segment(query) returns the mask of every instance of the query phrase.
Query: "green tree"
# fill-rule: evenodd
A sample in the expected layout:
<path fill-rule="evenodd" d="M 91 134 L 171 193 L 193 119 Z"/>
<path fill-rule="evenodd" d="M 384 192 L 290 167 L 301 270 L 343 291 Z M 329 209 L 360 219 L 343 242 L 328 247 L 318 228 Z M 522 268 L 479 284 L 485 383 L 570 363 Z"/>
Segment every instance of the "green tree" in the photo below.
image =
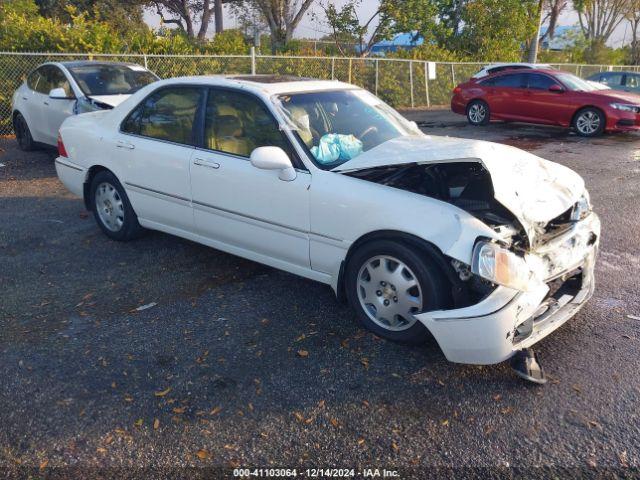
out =
<path fill-rule="evenodd" d="M 331 37 L 341 54 L 346 55 L 344 47 L 345 43 L 358 45 L 358 56 L 368 56 L 374 44 L 386 38 L 390 35 L 391 18 L 385 10 L 385 3 L 367 19 L 361 22 L 356 9 L 361 5 L 361 0 L 350 0 L 339 9 L 332 3 L 321 4 L 327 23 L 332 31 Z M 372 24 L 377 19 L 377 23 L 370 34 L 369 30 Z"/>

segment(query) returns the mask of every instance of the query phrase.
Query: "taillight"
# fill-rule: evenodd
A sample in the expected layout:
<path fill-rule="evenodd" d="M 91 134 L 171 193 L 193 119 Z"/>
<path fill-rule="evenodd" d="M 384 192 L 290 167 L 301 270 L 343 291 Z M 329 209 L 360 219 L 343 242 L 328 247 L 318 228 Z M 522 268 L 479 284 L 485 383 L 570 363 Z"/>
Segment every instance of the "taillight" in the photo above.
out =
<path fill-rule="evenodd" d="M 459 87 L 461 86 L 458 86 L 454 88 L 453 92 L 454 94 L 458 94 L 463 90 Z"/>
<path fill-rule="evenodd" d="M 58 154 L 63 157 L 68 157 L 68 155 L 61 136 L 59 133 L 57 140 Z"/>

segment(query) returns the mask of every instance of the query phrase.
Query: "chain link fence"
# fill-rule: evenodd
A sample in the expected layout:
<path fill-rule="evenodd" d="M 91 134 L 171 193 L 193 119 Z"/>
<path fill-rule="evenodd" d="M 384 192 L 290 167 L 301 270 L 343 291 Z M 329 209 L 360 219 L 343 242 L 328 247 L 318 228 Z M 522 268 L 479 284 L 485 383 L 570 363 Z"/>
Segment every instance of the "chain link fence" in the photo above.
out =
<path fill-rule="evenodd" d="M 428 62 L 417 60 L 377 58 L 323 57 L 248 55 L 217 56 L 197 55 L 91 54 L 37 53 L 0 53 L 0 135 L 9 135 L 13 133 L 11 102 L 13 93 L 31 71 L 44 62 L 58 62 L 74 60 L 93 60 L 137 63 L 148 68 L 162 78 L 190 75 L 225 74 L 275 74 L 338 80 L 354 84 L 371 91 L 396 108 L 427 107 L 449 104 L 452 89 L 459 83 L 466 81 L 486 63 L 457 63 L 435 62 L 435 79 L 430 79 L 428 73 Z M 558 64 L 552 66 L 585 77 L 606 70 L 610 71 L 623 70 L 640 72 L 640 66 L 625 66 Z"/>

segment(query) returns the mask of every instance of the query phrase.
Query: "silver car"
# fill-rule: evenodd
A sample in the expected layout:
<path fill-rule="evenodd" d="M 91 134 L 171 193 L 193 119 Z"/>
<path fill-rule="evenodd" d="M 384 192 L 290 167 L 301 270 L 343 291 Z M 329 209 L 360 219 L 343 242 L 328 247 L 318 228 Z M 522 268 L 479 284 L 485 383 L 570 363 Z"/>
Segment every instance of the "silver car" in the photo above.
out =
<path fill-rule="evenodd" d="M 14 94 L 12 104 L 12 117 L 14 129 L 20 148 L 24 150 L 31 150 L 39 144 L 56 145 L 59 127 L 67 117 L 82 113 L 113 108 L 141 88 L 157 80 L 158 76 L 138 64 L 88 61 L 47 62 L 33 70 Z"/>

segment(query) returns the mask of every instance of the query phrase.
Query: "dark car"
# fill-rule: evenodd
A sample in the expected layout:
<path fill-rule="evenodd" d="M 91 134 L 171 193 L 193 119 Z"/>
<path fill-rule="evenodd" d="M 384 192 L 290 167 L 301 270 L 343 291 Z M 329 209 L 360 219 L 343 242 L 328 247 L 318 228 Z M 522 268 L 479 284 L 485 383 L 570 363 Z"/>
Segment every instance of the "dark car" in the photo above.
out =
<path fill-rule="evenodd" d="M 479 80 L 471 80 L 456 87 L 451 102 L 452 111 L 467 116 L 470 123 L 476 125 L 483 125 L 492 120 L 500 120 L 562 126 L 575 129 L 580 136 L 596 136 L 605 131 L 617 131 L 640 130 L 640 95 L 612 90 L 599 90 L 588 82 L 574 75 L 556 70 L 535 69 L 524 71 L 507 71 L 498 73 Z"/>
<path fill-rule="evenodd" d="M 628 72 L 600 72 L 589 77 L 588 79 L 606 85 L 612 89 L 636 93 L 640 94 L 640 73 Z"/>

